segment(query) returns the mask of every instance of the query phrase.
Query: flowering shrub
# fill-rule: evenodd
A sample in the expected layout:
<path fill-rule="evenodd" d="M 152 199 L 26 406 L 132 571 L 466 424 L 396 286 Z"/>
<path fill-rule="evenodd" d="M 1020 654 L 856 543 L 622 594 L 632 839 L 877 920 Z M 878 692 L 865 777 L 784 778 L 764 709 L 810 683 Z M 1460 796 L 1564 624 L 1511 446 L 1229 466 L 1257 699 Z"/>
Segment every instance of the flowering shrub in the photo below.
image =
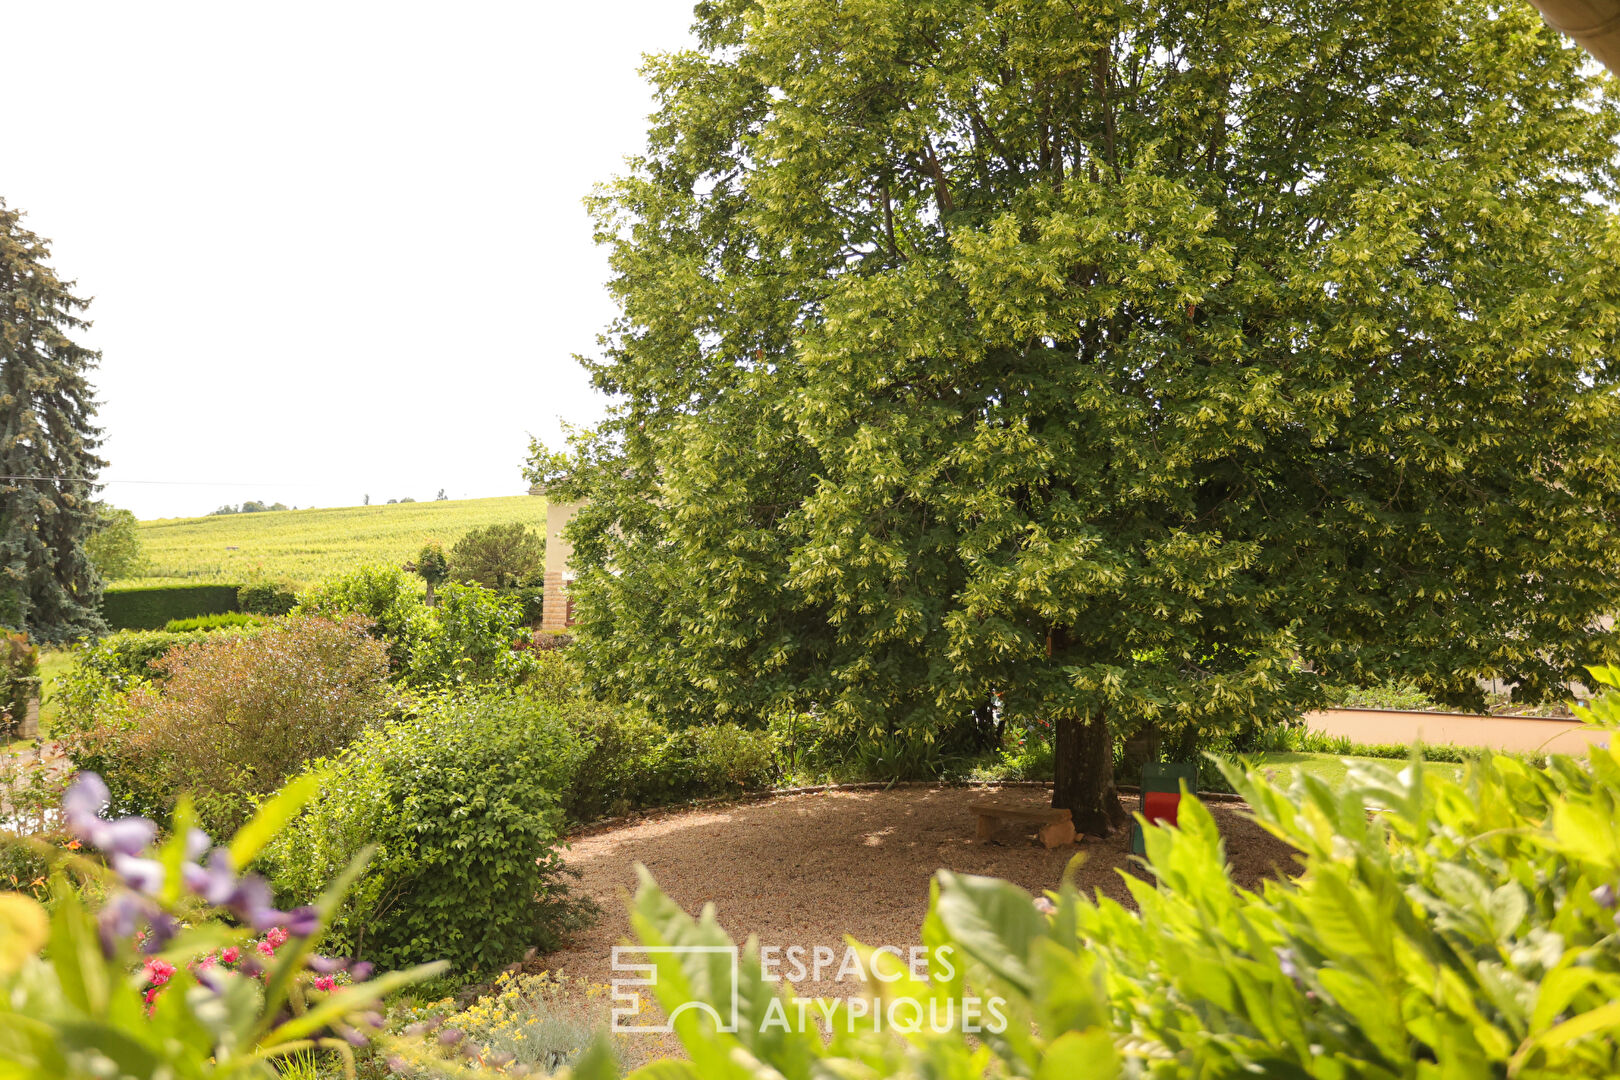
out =
<path fill-rule="evenodd" d="M 515 960 L 531 947 L 549 947 L 581 912 L 564 887 L 557 843 L 562 816 L 558 796 L 568 785 L 583 753 L 557 707 L 519 694 L 492 692 L 426 700 L 401 720 L 369 732 L 336 757 L 313 766 L 323 774 L 320 794 L 265 851 L 264 866 L 279 894 L 298 904 L 312 902 L 328 879 L 367 846 L 375 846 L 376 856 L 332 921 L 332 937 L 345 951 L 389 967 L 444 957 L 466 972 L 489 971 Z"/>
<path fill-rule="evenodd" d="M 85 773 L 63 798 L 63 821 L 85 844 L 101 853 L 106 865 L 78 855 L 59 857 L 51 878 L 52 912 L 20 893 L 0 893 L 0 1075 L 54 1080 L 113 1077 L 277 1077 L 276 1061 L 318 1047 L 335 1051 L 353 1076 L 353 1049 L 382 1023 L 375 1007 L 390 990 L 434 976 L 442 964 L 371 978 L 367 967 L 315 954 L 324 919 L 359 866 L 352 867 L 313 905 L 286 911 L 274 909 L 264 880 L 238 871 L 313 791 L 314 779 L 296 784 L 271 801 L 227 844 L 216 845 L 193 824 L 189 803 L 180 801 L 173 834 L 159 842 L 155 823 L 144 818 L 103 819 L 109 793 L 98 777 Z M 71 869 L 106 899 L 93 913 L 66 873 Z M 253 941 L 249 927 L 264 933 Z"/>
<path fill-rule="evenodd" d="M 548 972 L 527 975 L 504 971 L 495 979 L 492 990 L 458 1011 L 450 998 L 417 1005 L 389 1018 L 406 1024 L 406 1030 L 421 1036 L 415 1051 L 400 1055 L 428 1075 L 449 1056 L 438 1037 L 455 1032 L 450 1045 L 469 1065 L 504 1076 L 534 1070 L 548 1075 L 577 1061 L 590 1045 L 594 1035 L 609 1024 L 611 987 Z"/>

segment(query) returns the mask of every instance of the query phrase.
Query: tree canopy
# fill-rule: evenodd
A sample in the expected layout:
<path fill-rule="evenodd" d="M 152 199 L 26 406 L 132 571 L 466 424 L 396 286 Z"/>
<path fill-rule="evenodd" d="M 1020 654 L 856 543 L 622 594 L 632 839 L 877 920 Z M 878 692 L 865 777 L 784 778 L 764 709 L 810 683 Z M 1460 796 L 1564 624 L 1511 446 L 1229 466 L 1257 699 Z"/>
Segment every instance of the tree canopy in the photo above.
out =
<path fill-rule="evenodd" d="M 544 538 L 520 522 L 494 524 L 470 530 L 455 543 L 448 554 L 445 576 L 456 582 L 477 584 L 496 589 L 527 585 L 542 572 L 544 561 Z"/>
<path fill-rule="evenodd" d="M 1148 724 L 1185 743 L 1253 716 L 1284 716 L 1312 703 L 1320 680 L 1411 679 L 1451 703 L 1478 701 L 1478 678 L 1506 679 L 1536 698 L 1618 651 L 1600 621 L 1620 600 L 1615 370 L 1620 315 L 1616 89 L 1528 8 L 1436 0 L 1168 5 L 1106 1 L 713 0 L 698 7 L 697 48 L 649 62 L 659 102 L 645 154 L 593 199 L 621 313 L 590 370 L 617 405 L 565 469 L 539 454 L 532 475 L 592 499 L 575 520 L 576 628 L 600 688 L 674 717 L 755 719 L 783 709 L 921 738 L 973 708 L 1058 723 L 1058 802 L 1094 831 L 1119 817 L 1109 775 L 1112 739 Z"/>
<path fill-rule="evenodd" d="M 105 581 L 138 576 L 145 565 L 144 545 L 141 540 L 138 521 L 132 512 L 103 502 L 96 505 L 98 520 L 95 532 L 90 535 L 85 543 L 86 550 L 100 577 Z"/>
<path fill-rule="evenodd" d="M 49 243 L 21 225 L 22 214 L 0 201 L 0 624 L 24 628 L 41 641 L 65 640 L 105 629 L 98 609 L 103 586 L 84 544 L 101 524 L 93 483 L 104 463 L 96 454 L 101 430 L 92 424 L 96 405 L 87 376 L 100 356 L 71 339 L 90 325 L 81 317 L 89 302 L 71 292 L 72 283 L 59 280 L 49 266 Z"/>

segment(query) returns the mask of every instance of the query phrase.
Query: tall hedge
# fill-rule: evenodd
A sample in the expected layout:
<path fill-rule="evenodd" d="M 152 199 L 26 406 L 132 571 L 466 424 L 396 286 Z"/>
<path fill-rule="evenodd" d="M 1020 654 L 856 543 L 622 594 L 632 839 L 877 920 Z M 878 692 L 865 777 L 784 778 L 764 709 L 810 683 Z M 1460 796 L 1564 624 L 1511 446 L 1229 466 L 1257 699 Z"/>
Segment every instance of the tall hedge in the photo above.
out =
<path fill-rule="evenodd" d="M 134 589 L 109 592 L 104 595 L 102 614 L 111 630 L 139 630 L 161 629 L 171 620 L 239 611 L 237 585 L 203 584 Z"/>

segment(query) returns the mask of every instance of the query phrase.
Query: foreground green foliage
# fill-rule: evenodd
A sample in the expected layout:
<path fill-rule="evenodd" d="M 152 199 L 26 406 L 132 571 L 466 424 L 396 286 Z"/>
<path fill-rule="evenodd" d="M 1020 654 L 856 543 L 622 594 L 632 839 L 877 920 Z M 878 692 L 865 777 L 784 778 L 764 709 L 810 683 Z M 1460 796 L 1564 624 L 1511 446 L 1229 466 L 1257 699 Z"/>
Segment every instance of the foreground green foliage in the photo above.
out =
<path fill-rule="evenodd" d="M 757 720 L 776 712 L 813 712 L 829 723 L 919 739 L 998 698 L 1007 713 L 1058 721 L 1058 801 L 1106 828 L 1108 739 L 1149 723 L 1188 750 L 1251 717 L 1287 718 L 1321 693 L 1297 658 L 1331 684 L 1410 680 L 1444 703 L 1478 702 L 1477 677 L 1502 678 L 1530 701 L 1555 693 L 1586 661 L 1620 658 L 1620 639 L 1598 621 L 1619 606 L 1620 404 L 1612 358 L 1620 346 L 1620 178 L 1614 153 L 1620 110 L 1611 82 L 1526 6 L 1395 0 L 1183 7 L 1136 2 L 727 0 L 700 7 L 695 48 L 649 64 L 659 103 L 645 154 L 595 202 L 622 314 L 592 375 L 621 404 L 569 463 L 537 449 L 531 473 L 559 498 L 591 497 L 574 523 L 578 633 L 597 686 L 669 717 Z"/>
<path fill-rule="evenodd" d="M 1305 774 L 1283 789 L 1256 775 L 1230 777 L 1261 823 L 1298 852 L 1300 871 L 1249 893 L 1231 884 L 1214 818 L 1198 803 L 1184 799 L 1179 829 L 1147 828 L 1149 879 L 1126 877 L 1138 911 L 1064 887 L 1040 902 L 1007 882 L 940 872 L 922 941 L 956 951 L 954 977 L 935 963 L 930 982 L 902 978 L 883 987 L 884 1003 L 902 998 L 961 1010 L 969 994 L 1004 997 L 1010 1024 L 971 1043 L 958 1033 L 876 1031 L 869 1021 L 844 1034 L 842 1016 L 825 1046 L 819 1033 L 760 1029 L 776 987 L 762 981 L 753 947 L 741 967 L 742 1022 L 736 1035 L 720 1033 L 701 1010 L 688 1009 L 675 1020 L 691 1063 L 660 1062 L 637 1075 L 661 1078 L 844 1075 L 900 1076 L 1457 1078 L 1610 1077 L 1620 1072 L 1620 748 L 1605 748 L 1582 760 L 1558 756 L 1543 771 L 1504 756 L 1473 762 L 1457 781 L 1413 761 L 1405 768 L 1360 767 L 1339 790 Z M 644 944 L 730 944 L 709 911 L 694 922 L 648 880 L 637 895 L 632 922 Z M 732 986 L 727 969 L 703 956 L 657 956 L 659 1000 L 668 1015 L 691 999 L 726 1007 Z M 1592 709 L 1603 726 L 1620 731 L 1620 703 L 1612 693 Z M 1598 672 L 1609 687 L 1620 686 L 1620 669 Z"/>
<path fill-rule="evenodd" d="M 197 1080 L 232 1077 L 276 1080 L 291 1057 L 318 1048 L 330 1051 L 354 1077 L 354 1046 L 364 1046 L 377 1020 L 375 1009 L 391 991 L 435 976 L 442 964 L 368 978 L 354 967 L 338 981 L 330 976 L 349 965 L 317 955 L 321 921 L 339 900 L 358 863 L 332 883 L 314 907 L 302 912 L 277 912 L 256 902 L 263 884 L 235 874 L 310 793 L 306 784 L 270 802 L 249 826 L 213 850 L 208 836 L 185 827 L 169 840 L 153 843 L 150 822 L 97 820 L 94 805 L 66 809 L 82 839 L 101 848 L 117 872 L 89 858 L 56 853 L 49 908 L 19 893 L 0 893 L 0 1075 L 17 1080 Z M 248 950 L 254 935 L 246 924 L 292 922 L 276 933 L 279 944 L 268 952 Z M 227 963 L 197 962 L 226 948 L 248 955 Z"/>

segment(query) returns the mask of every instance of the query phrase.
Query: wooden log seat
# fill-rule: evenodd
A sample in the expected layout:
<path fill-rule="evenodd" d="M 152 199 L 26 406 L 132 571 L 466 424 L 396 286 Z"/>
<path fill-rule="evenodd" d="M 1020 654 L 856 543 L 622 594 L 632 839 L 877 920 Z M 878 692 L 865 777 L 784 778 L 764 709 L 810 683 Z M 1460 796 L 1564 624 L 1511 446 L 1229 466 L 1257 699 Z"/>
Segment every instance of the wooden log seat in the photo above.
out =
<path fill-rule="evenodd" d="M 1009 822 L 1038 826 L 1038 839 L 1047 848 L 1073 843 L 1076 835 L 1070 810 L 1047 807 L 1034 807 L 1024 804 L 988 800 L 974 804 L 973 811 L 976 816 L 975 840 L 979 842 L 992 840 L 1000 823 Z"/>

